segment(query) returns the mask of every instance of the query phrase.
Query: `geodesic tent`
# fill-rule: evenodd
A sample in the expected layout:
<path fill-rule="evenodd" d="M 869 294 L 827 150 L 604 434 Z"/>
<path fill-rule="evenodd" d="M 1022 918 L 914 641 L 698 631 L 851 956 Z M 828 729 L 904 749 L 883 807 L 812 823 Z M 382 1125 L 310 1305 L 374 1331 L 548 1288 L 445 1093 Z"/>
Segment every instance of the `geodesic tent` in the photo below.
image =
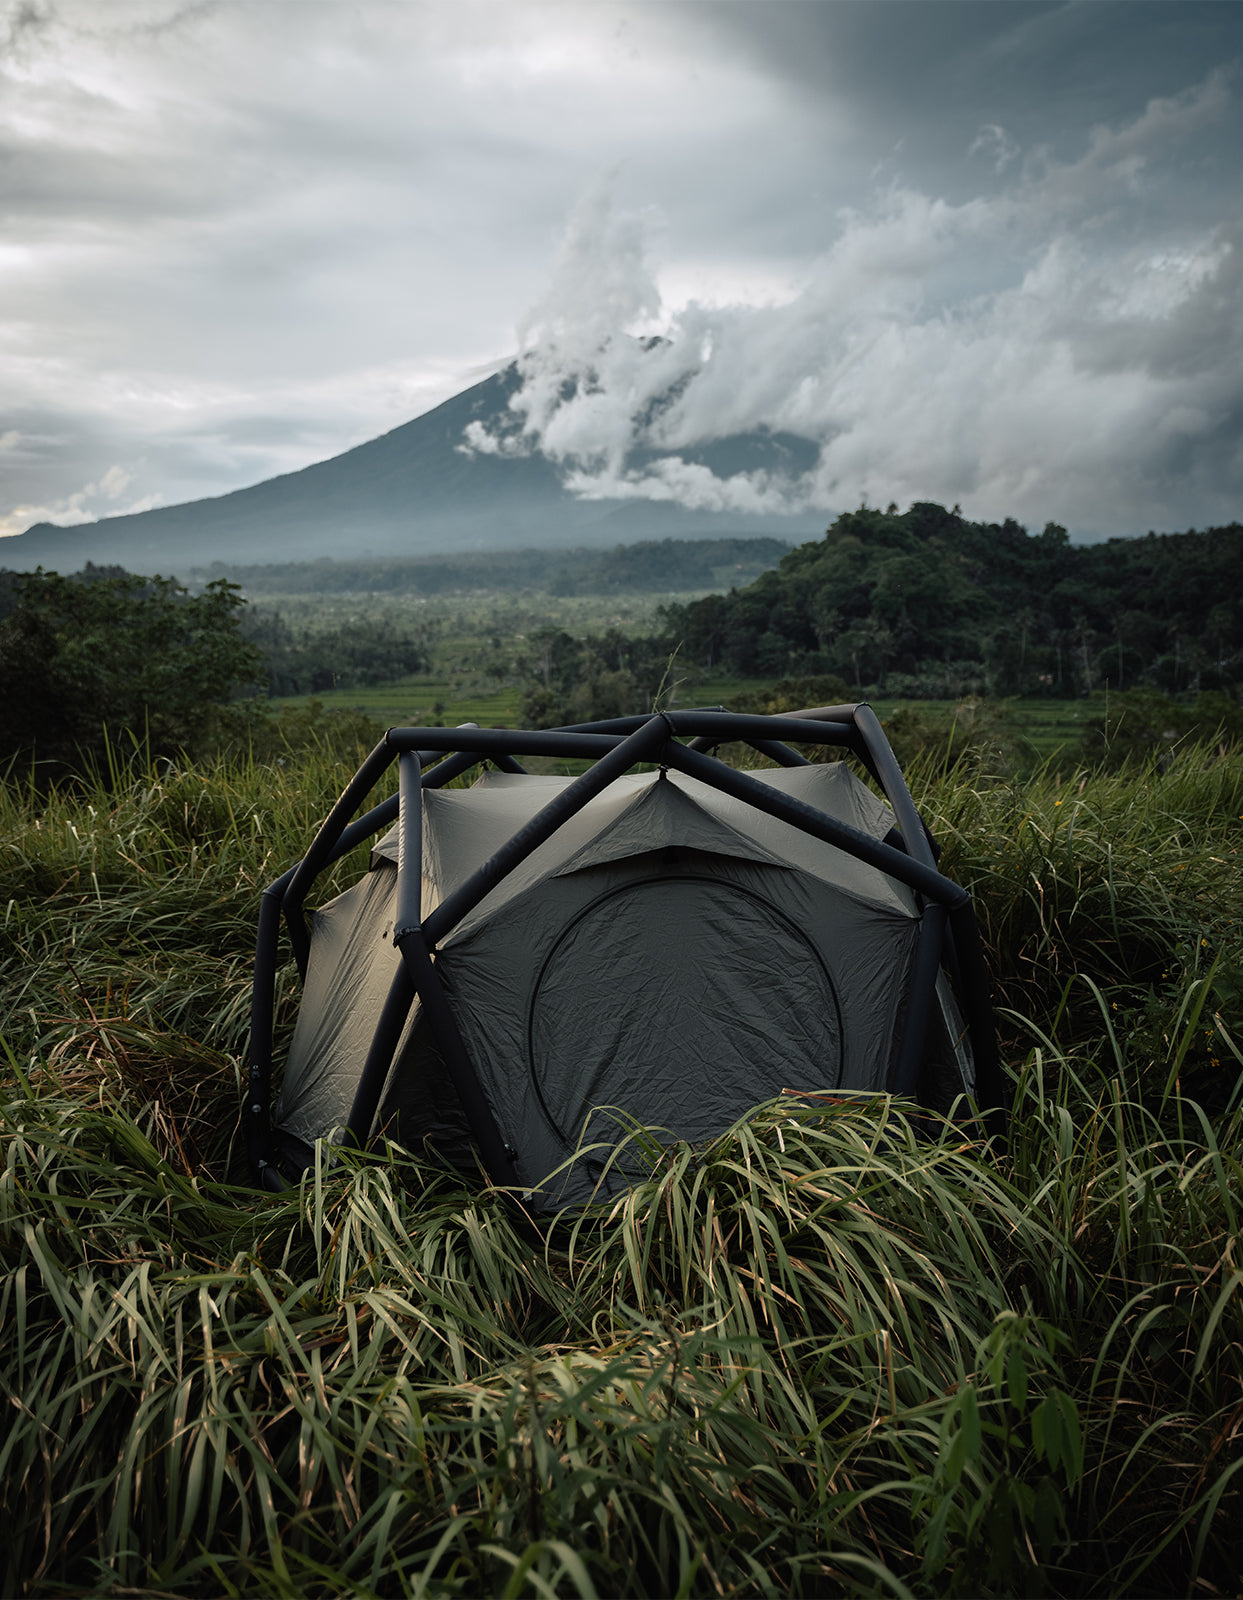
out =
<path fill-rule="evenodd" d="M 936 870 L 935 851 L 873 712 L 864 704 L 775 717 L 681 711 L 542 732 L 465 728 L 390 730 L 350 784 L 303 859 L 264 894 L 256 972 L 249 1103 L 252 1168 L 269 1185 L 309 1164 L 319 1138 L 366 1144 L 382 1134 L 513 1187 L 538 1209 L 580 1203 L 625 1181 L 623 1168 L 604 1169 L 593 1141 L 615 1139 L 600 1113 L 697 1141 L 719 1134 L 752 1105 L 786 1091 L 824 1095 L 895 1091 L 947 1111 L 962 1094 L 994 1106 L 1001 1098 L 983 968 L 968 894 Z M 273 993 L 282 913 L 304 985 L 276 1112 L 270 1113 Z M 307 918 L 303 900 L 319 872 L 370 836 L 370 867 L 358 882 Z M 529 774 L 517 757 L 553 756 L 592 762 L 580 777 Z M 354 812 L 390 763 L 399 764 L 399 793 L 354 822 Z M 778 764 L 746 773 L 709 752 L 741 740 Z M 809 762 L 789 741 L 856 758 L 886 799 L 841 760 Z M 485 769 L 469 789 L 445 785 L 476 764 Z"/>

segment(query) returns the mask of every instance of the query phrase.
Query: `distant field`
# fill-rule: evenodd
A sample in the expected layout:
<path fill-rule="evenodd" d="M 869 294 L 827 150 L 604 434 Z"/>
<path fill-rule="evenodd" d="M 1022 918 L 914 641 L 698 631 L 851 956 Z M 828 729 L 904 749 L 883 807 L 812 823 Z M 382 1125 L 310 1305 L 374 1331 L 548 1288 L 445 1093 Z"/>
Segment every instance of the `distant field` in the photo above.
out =
<path fill-rule="evenodd" d="M 1030 743 L 1038 756 L 1047 757 L 1068 746 L 1077 745 L 1087 724 L 1105 712 L 1106 696 L 1097 696 L 1072 700 L 1054 700 L 1043 698 L 1015 698 L 1001 702 L 1009 711 L 1017 732 Z M 883 722 L 903 706 L 950 723 L 956 714 L 957 703 L 952 701 L 893 701 L 877 699 L 871 703 Z"/>
<path fill-rule="evenodd" d="M 438 723 L 455 725 L 468 721 L 495 726 L 518 726 L 524 690 L 517 682 L 498 687 L 482 687 L 458 676 L 443 673 L 411 676 L 394 683 L 365 688 L 332 690 L 275 702 L 296 705 L 317 701 L 329 709 L 357 709 L 393 725 L 417 726 Z M 679 692 L 675 703 L 688 707 L 727 704 L 736 693 L 765 688 L 769 679 L 709 678 Z"/>
<path fill-rule="evenodd" d="M 290 699 L 292 705 L 315 700 L 332 709 L 358 709 L 391 726 L 456 725 L 466 722 L 514 727 L 522 724 L 522 681 L 531 635 L 551 627 L 580 638 L 615 630 L 632 637 L 659 627 L 660 606 L 698 599 L 705 591 L 659 593 L 627 591 L 605 595 L 556 595 L 535 589 L 518 592 L 477 592 L 424 596 L 406 593 L 366 597 L 358 594 L 264 593 L 257 607 L 279 613 L 294 631 L 348 627 L 363 617 L 416 639 L 429 671 L 373 687 L 326 690 Z M 1074 700 L 1018 699 L 1005 701 L 1013 734 L 1027 740 L 1040 759 L 1078 744 L 1087 721 L 1103 712 L 1106 700 L 1102 696 Z M 738 694 L 766 689 L 773 679 L 709 675 L 683 668 L 675 659 L 670 676 L 673 706 L 729 705 Z M 883 722 L 905 707 L 922 718 L 952 724 L 958 703 L 951 701 L 900 701 L 881 697 L 872 702 Z"/>
<path fill-rule="evenodd" d="M 475 722 L 483 726 L 518 726 L 521 722 L 522 688 L 516 683 L 494 688 L 481 687 L 446 676 L 419 676 L 391 684 L 362 689 L 325 691 L 317 695 L 297 698 L 286 703 L 303 704 L 313 699 L 333 709 L 360 709 L 391 726 L 448 725 Z M 1039 757 L 1051 756 L 1060 749 L 1077 744 L 1088 721 L 1104 713 L 1106 701 L 1103 695 L 1069 701 L 1036 698 L 1005 701 L 1017 732 L 1029 741 Z M 675 703 L 684 707 L 728 705 L 737 694 L 766 688 L 770 679 L 705 678 L 679 692 Z M 956 713 L 955 701 L 905 701 L 877 699 L 871 702 L 883 723 L 903 707 L 950 724 Z"/>
<path fill-rule="evenodd" d="M 316 701 L 330 709 L 359 709 L 393 726 L 457 725 L 467 721 L 489 726 L 517 726 L 523 691 L 516 684 L 491 691 L 457 685 L 446 677 L 414 676 L 395 683 L 359 689 L 326 691 L 308 696 L 293 697 L 275 704 L 299 705 Z"/>

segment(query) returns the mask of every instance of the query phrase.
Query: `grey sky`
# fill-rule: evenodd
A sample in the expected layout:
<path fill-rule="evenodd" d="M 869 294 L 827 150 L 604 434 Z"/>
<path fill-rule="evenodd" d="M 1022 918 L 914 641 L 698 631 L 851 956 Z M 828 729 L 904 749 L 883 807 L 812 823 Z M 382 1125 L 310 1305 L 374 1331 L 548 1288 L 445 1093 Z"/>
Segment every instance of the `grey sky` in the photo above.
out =
<path fill-rule="evenodd" d="M 1028 5 L 1021 0 L 693 3 L 251 0 L 0 0 L 0 531 L 14 534 L 40 518 L 68 522 L 220 492 L 310 463 L 390 428 L 464 387 L 523 345 L 527 379 L 510 435 L 474 439 L 477 449 L 545 448 L 582 493 L 643 495 L 714 507 L 853 506 L 862 497 L 959 501 L 970 515 L 1059 520 L 1088 536 L 1236 520 L 1243 504 L 1243 8 L 1232 0 Z M 762 424 L 803 432 L 823 443 L 819 466 L 799 481 L 718 480 L 675 457 L 679 446 Z M 636 471 L 626 453 L 638 441 L 676 453 L 659 471 Z M 678 398 L 642 431 L 633 419 L 673 384 Z M 590 374 L 592 391 L 567 404 L 563 380 Z M 646 355 L 625 333 L 663 333 L 668 341 Z"/>

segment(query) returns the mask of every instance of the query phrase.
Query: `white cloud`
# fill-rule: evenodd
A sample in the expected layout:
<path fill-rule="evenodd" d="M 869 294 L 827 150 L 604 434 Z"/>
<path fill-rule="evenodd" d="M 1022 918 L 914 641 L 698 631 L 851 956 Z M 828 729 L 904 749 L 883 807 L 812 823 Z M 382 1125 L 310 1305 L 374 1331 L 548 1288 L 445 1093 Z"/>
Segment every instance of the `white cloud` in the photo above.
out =
<path fill-rule="evenodd" d="M 1126 210 L 1141 179 L 1156 181 L 1177 140 L 1224 107 L 1225 79 L 1216 75 L 1195 91 L 1152 104 L 1128 125 L 1093 129 L 1085 153 L 1061 164 L 1042 153 L 996 193 L 955 203 L 896 184 L 840 217 L 839 232 L 799 293 L 781 303 L 669 306 L 659 293 L 642 218 L 614 205 L 607 185 L 596 186 L 571 218 L 549 289 L 526 324 L 531 341 L 519 359 L 524 384 L 511 402 L 518 438 L 569 469 L 568 484 L 581 496 L 674 500 L 691 508 L 765 512 L 851 505 L 860 497 L 961 501 L 979 515 L 1069 520 L 1098 531 L 1174 518 L 1188 489 L 1223 515 L 1243 481 L 1174 482 L 1167 445 L 1212 434 L 1243 401 L 1243 308 L 1236 247 L 1224 226 L 1158 224 L 1102 235 L 1101 207 Z M 681 455 L 652 464 L 647 451 L 676 451 L 758 428 L 796 432 L 821 446 L 814 469 L 788 478 L 742 474 L 721 478 Z M 654 346 L 637 336 L 656 326 L 664 335 Z M 491 447 L 516 448 L 514 434 Z"/>
<path fill-rule="evenodd" d="M 132 480 L 132 474 L 118 465 L 112 465 L 96 485 L 89 491 L 103 496 L 110 501 L 115 501 L 122 495 Z"/>
<path fill-rule="evenodd" d="M 18 534 L 37 522 L 49 521 L 65 527 L 93 523 L 101 517 L 143 511 L 161 503 L 159 493 L 149 493 L 123 505 L 117 504 L 133 480 L 131 473 L 120 465 L 113 465 L 98 479 L 48 504 L 23 504 L 0 516 L 0 538 Z M 0 449 L 4 443 L 5 436 L 0 436 Z"/>

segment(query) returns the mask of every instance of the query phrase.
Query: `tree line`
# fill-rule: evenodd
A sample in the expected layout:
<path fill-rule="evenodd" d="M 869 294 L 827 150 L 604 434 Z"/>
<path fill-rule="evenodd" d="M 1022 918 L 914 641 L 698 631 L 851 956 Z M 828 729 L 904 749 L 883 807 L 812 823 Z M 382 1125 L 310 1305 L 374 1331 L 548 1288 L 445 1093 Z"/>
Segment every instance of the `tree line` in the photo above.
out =
<path fill-rule="evenodd" d="M 357 689 L 391 682 L 426 669 L 428 662 L 426 641 L 399 627 L 382 611 L 319 627 L 292 625 L 279 610 L 247 605 L 239 616 L 239 632 L 261 655 L 261 682 L 264 693 L 277 698 L 319 693 L 336 688 Z"/>
<path fill-rule="evenodd" d="M 614 628 L 590 637 L 576 638 L 556 627 L 545 627 L 529 633 L 521 665 L 525 685 L 522 712 L 523 725 L 541 729 L 648 712 L 660 699 L 676 668 L 676 650 L 664 636 L 629 636 Z"/>
<path fill-rule="evenodd" d="M 638 638 L 617 628 L 583 639 L 549 626 L 528 632 L 523 646 L 524 720 L 534 727 L 647 711 L 679 680 L 709 672 L 826 686 L 822 697 L 961 699 L 967 695 L 1073 697 L 1102 689 L 1149 694 L 1145 719 L 1170 725 L 1169 696 L 1210 698 L 1228 711 L 1243 680 L 1243 613 L 1236 582 L 1243 565 L 1243 524 L 1076 547 L 1054 522 L 1033 536 L 1017 522 L 975 523 L 935 503 L 917 502 L 905 512 L 864 507 L 837 517 L 822 539 L 796 546 L 750 583 L 658 610 L 656 630 Z M 156 754 L 194 748 L 247 720 L 237 702 L 386 683 L 428 668 L 431 632 L 413 633 L 376 607 L 316 628 L 292 625 L 278 612 L 248 606 L 240 586 L 217 576 L 195 594 L 174 580 L 89 565 L 81 574 L 0 573 L 0 763 L 34 758 L 49 772 L 105 757 L 123 729 Z M 665 540 L 596 554 L 596 573 L 690 575 L 693 542 Z M 747 555 L 755 540 L 703 541 L 712 559 Z"/>
<path fill-rule="evenodd" d="M 668 538 L 618 545 L 605 551 L 581 548 L 478 552 L 414 558 L 321 559 L 309 562 L 231 565 L 218 562 L 190 574 L 195 581 L 226 580 L 242 586 L 248 595 L 279 594 L 447 595 L 535 590 L 562 596 L 689 591 L 748 581 L 773 565 L 790 549 L 788 541 L 774 537 L 722 537 L 689 540 Z"/>
<path fill-rule="evenodd" d="M 77 574 L 0 572 L 0 766 L 33 759 L 45 775 L 117 759 L 136 738 L 151 755 L 169 755 L 256 733 L 255 711 L 269 698 L 313 694 L 332 688 L 361 688 L 401 678 L 427 667 L 426 647 L 382 612 L 317 629 L 291 626 L 279 612 L 250 607 L 237 584 L 215 578 L 196 594 L 171 578 L 131 574 L 121 567 L 88 565 Z"/>
<path fill-rule="evenodd" d="M 662 634 L 694 663 L 744 676 L 838 674 L 854 687 L 906 698 L 955 698 L 969 693 L 1067 696 L 1144 687 L 1170 694 L 1227 689 L 1243 679 L 1243 610 L 1236 580 L 1243 567 L 1243 524 L 1074 547 L 1064 527 L 1050 522 L 1035 536 L 1009 517 L 1002 524 L 973 522 L 939 504 L 918 502 L 905 511 L 864 508 L 838 516 L 823 538 L 797 547 L 748 586 L 661 611 Z"/>

